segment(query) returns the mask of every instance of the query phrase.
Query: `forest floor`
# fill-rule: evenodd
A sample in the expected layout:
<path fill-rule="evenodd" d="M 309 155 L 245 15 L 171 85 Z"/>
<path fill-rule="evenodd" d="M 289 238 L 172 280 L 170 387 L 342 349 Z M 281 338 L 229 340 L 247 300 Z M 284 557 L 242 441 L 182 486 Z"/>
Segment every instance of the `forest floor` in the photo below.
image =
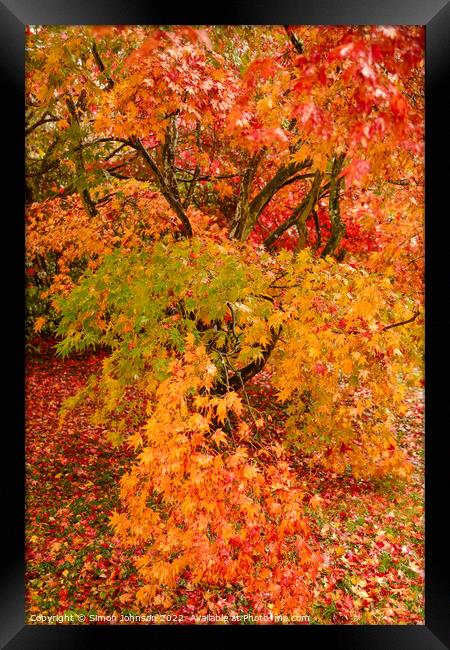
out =
<path fill-rule="evenodd" d="M 27 623 L 43 622 L 38 616 L 73 615 L 74 623 L 110 623 L 136 612 L 133 603 L 139 580 L 132 562 L 132 552 L 121 549 L 116 543 L 108 523 L 111 514 L 118 506 L 119 478 L 130 465 L 135 453 L 123 446 L 115 448 L 107 441 L 104 429 L 91 425 L 89 407 L 77 407 L 60 426 L 59 410 L 64 399 L 74 394 L 101 365 L 102 353 L 80 355 L 63 361 L 54 356 L 52 341 L 41 339 L 27 361 L 26 390 L 26 603 Z M 311 624 L 424 624 L 424 449 L 423 430 L 424 399 L 422 390 L 411 390 L 407 398 L 407 413 L 398 424 L 401 443 L 414 467 L 413 477 L 407 487 L 393 480 L 370 482 L 299 466 L 305 488 L 305 510 L 311 522 L 314 543 L 319 547 L 324 559 L 316 585 L 310 620 Z M 233 612 L 240 608 L 234 593 L 218 594 L 214 602 L 206 602 L 202 589 L 189 590 L 181 586 L 177 591 L 175 612 L 185 616 L 213 611 Z M 286 415 L 269 388 L 267 373 L 260 373 L 248 387 L 251 405 L 267 417 L 267 429 L 275 436 L 279 435 Z"/>

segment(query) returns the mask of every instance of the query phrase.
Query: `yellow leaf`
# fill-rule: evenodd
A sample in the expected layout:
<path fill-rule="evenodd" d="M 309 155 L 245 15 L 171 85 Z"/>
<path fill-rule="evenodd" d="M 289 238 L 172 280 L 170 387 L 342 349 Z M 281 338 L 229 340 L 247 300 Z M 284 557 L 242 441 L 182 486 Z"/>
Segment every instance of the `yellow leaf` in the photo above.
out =
<path fill-rule="evenodd" d="M 221 443 L 222 442 L 226 442 L 228 438 L 226 433 L 222 430 L 218 428 L 212 436 L 213 441 L 217 444 Z"/>
<path fill-rule="evenodd" d="M 258 473 L 258 469 L 253 465 L 246 465 L 244 468 L 243 473 L 244 477 L 251 480 L 252 479 L 256 477 Z"/>
<path fill-rule="evenodd" d="M 128 602 L 132 599 L 132 595 L 130 594 L 123 594 L 119 597 L 119 601 L 122 603 L 126 603 Z"/>
<path fill-rule="evenodd" d="M 309 503 L 312 508 L 315 509 L 321 508 L 323 499 L 319 495 L 315 494 L 310 500 Z"/>
<path fill-rule="evenodd" d="M 34 325 L 34 331 L 37 333 L 39 333 L 42 329 L 47 320 L 45 317 L 41 316 L 37 318 Z"/>
<path fill-rule="evenodd" d="M 310 347 L 309 350 L 309 356 L 314 359 L 320 357 L 321 352 L 320 351 L 318 348 L 314 347 Z"/>
<path fill-rule="evenodd" d="M 222 423 L 225 421 L 227 413 L 227 404 L 225 399 L 219 402 L 217 406 L 217 416 L 218 420 Z"/>

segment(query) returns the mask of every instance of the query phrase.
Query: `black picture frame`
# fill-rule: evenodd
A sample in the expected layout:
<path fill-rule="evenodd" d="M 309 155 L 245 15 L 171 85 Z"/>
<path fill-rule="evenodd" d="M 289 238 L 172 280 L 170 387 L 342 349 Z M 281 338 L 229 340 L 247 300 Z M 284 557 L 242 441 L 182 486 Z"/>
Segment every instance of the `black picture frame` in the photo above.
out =
<path fill-rule="evenodd" d="M 448 133 L 448 111 L 444 96 L 450 59 L 450 4 L 445 0 L 379 0 L 371 4 L 364 0 L 313 0 L 299 4 L 289 0 L 262 0 L 257 4 L 229 2 L 223 6 L 200 11 L 191 3 L 184 3 L 180 8 L 158 2 L 146 5 L 135 0 L 80 0 L 76 3 L 65 0 L 0 0 L 0 64 L 2 71 L 2 140 L 5 166 L 2 174 L 3 264 L 11 251 L 2 276 L 4 322 L 6 326 L 3 350 L 12 352 L 9 362 L 3 361 L 4 392 L 4 413 L 11 415 L 11 423 L 3 427 L 3 540 L 5 547 L 2 564 L 0 642 L 7 650 L 81 649 L 104 643 L 127 641 L 128 646 L 143 639 L 155 643 L 181 642 L 206 635 L 228 642 L 237 634 L 261 643 L 275 635 L 307 646 L 319 642 L 348 650 L 370 649 L 439 650 L 450 645 L 449 589 L 447 556 L 448 536 L 446 532 L 448 483 L 447 457 L 444 451 L 446 412 L 444 371 L 448 368 L 447 341 L 448 322 L 442 313 L 447 297 L 441 281 L 447 277 L 446 255 L 450 238 L 443 231 L 449 219 L 444 193 L 448 191 L 448 165 L 438 154 L 449 150 L 444 141 Z M 24 221 L 23 217 L 24 167 L 23 135 L 24 121 L 24 27 L 30 24 L 405 24 L 426 26 L 426 409 L 426 625 L 348 626 L 201 626 L 187 628 L 182 626 L 43 626 L 25 625 L 24 589 L 24 303 Z M 4 208 L 10 198 L 10 208 Z"/>

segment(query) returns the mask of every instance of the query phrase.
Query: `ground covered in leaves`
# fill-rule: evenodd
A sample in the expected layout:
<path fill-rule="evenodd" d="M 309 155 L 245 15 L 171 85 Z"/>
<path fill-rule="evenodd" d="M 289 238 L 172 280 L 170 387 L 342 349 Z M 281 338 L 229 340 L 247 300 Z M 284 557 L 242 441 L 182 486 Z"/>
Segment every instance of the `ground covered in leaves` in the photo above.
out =
<path fill-rule="evenodd" d="M 94 427 L 89 421 L 89 407 L 79 407 L 60 426 L 59 410 L 64 399 L 74 394 L 100 366 L 103 354 L 78 355 L 64 361 L 54 357 L 53 340 L 37 340 L 28 357 L 26 383 L 26 459 L 27 623 L 128 623 L 137 612 L 133 603 L 138 581 L 130 553 L 126 553 L 116 544 L 108 523 L 111 512 L 118 507 L 118 480 L 135 455 L 124 446 L 112 448 L 101 427 Z M 423 391 L 413 390 L 408 397 L 408 412 L 398 425 L 402 444 L 415 468 L 412 482 L 408 487 L 393 481 L 369 482 L 313 470 L 299 460 L 297 468 L 305 486 L 305 508 L 311 521 L 316 542 L 322 551 L 324 561 L 316 586 L 310 620 L 314 624 L 424 624 L 424 590 Z M 245 604 L 239 592 L 225 590 L 219 593 L 188 589 L 181 582 L 171 620 L 156 615 L 156 621 L 178 623 L 192 616 L 245 613 Z M 285 414 L 271 392 L 266 371 L 254 379 L 248 389 L 249 399 L 256 413 L 265 420 L 264 434 L 276 438 L 282 435 Z"/>

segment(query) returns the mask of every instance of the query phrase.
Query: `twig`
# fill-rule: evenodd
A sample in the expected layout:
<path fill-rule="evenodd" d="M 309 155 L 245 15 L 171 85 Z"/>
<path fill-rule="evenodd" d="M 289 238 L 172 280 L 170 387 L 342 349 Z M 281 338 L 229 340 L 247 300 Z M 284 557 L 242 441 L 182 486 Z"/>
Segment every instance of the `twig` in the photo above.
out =
<path fill-rule="evenodd" d="M 284 26 L 286 33 L 295 49 L 297 53 L 301 55 L 304 53 L 304 49 L 303 44 L 289 28 L 289 26 L 285 25 Z"/>
<path fill-rule="evenodd" d="M 45 124 L 59 121 L 60 118 L 56 117 L 51 117 L 47 118 L 43 117 L 30 126 L 25 129 L 25 133 L 26 137 L 28 135 L 37 128 L 42 125 Z"/>
<path fill-rule="evenodd" d="M 391 324 L 384 327 L 383 327 L 381 331 L 385 331 L 389 329 L 409 323 L 415 320 L 420 313 L 419 311 L 416 311 L 411 318 L 410 318 L 406 320 Z"/>
<path fill-rule="evenodd" d="M 231 322 L 232 331 L 233 335 L 236 340 L 240 340 L 237 334 L 236 333 L 235 327 L 236 323 L 236 318 L 234 309 L 231 303 L 227 301 L 227 306 L 228 306 L 231 312 L 232 316 L 232 324 Z"/>
<path fill-rule="evenodd" d="M 256 422 L 251 405 L 250 404 L 249 400 L 241 374 L 238 370 L 237 371 L 229 360 L 228 362 L 229 364 L 234 373 L 239 377 L 242 387 L 249 412 L 256 427 L 257 427 Z M 251 445 L 254 442 L 250 441 L 249 441 Z"/>
<path fill-rule="evenodd" d="M 112 78 L 106 73 L 106 69 L 104 64 L 99 54 L 96 43 L 97 42 L 93 41 L 92 48 L 92 52 L 96 63 L 101 72 L 104 76 L 107 82 L 106 89 L 107 91 L 111 90 L 114 86 L 114 82 Z"/>
<path fill-rule="evenodd" d="M 218 349 L 217 351 L 221 359 L 222 363 L 224 367 L 226 380 L 227 390 L 227 392 L 230 392 L 230 388 L 228 370 L 222 354 Z M 233 428 L 231 424 L 230 420 L 227 413 L 226 418 L 226 419 L 229 429 L 233 442 L 234 446 L 236 446 L 236 443 L 233 432 Z"/>

